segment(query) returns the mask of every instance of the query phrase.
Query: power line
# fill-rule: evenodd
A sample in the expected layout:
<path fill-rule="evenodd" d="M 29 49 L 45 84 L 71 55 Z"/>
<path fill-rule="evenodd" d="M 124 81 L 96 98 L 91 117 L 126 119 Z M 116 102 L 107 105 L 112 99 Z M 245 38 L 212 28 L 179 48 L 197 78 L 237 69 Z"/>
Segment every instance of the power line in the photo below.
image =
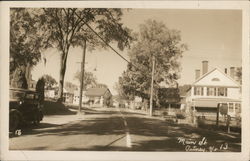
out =
<path fill-rule="evenodd" d="M 84 18 L 82 18 L 76 13 L 74 14 L 78 15 L 76 16 L 82 20 L 80 21 L 83 21 L 86 26 L 98 37 L 102 40 L 105 44 L 106 45 L 120 57 L 127 62 L 133 66 L 137 69 L 138 69 L 137 66 L 136 66 L 133 64 L 128 60 L 124 57 L 118 52 L 107 42 L 91 27 L 87 22 L 82 19 Z"/>

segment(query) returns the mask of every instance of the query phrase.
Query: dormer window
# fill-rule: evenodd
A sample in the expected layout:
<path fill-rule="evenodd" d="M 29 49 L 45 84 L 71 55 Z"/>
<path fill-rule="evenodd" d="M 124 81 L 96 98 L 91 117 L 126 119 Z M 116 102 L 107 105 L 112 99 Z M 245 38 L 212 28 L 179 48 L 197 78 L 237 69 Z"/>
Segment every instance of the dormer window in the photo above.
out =
<path fill-rule="evenodd" d="M 220 81 L 220 79 L 218 78 L 213 78 L 212 81 Z"/>

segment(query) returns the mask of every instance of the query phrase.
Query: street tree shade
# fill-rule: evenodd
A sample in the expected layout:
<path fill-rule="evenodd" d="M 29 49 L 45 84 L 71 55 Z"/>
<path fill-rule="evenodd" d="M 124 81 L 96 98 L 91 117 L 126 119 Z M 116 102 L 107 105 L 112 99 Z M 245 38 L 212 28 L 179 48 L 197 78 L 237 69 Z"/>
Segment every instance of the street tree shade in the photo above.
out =
<path fill-rule="evenodd" d="M 87 49 L 90 50 L 94 49 L 97 47 L 106 47 L 104 43 L 90 30 L 88 26 L 90 26 L 108 43 L 113 42 L 117 42 L 118 48 L 122 50 L 129 45 L 130 40 L 132 40 L 129 29 L 123 26 L 121 22 L 121 18 L 123 14 L 121 9 L 101 8 L 84 8 L 80 9 L 74 8 L 44 8 L 42 9 L 37 9 L 36 12 L 41 21 L 40 31 L 45 33 L 48 44 L 58 49 L 60 53 L 59 93 L 59 99 L 62 99 L 63 95 L 64 75 L 65 77 L 67 59 L 70 47 L 78 46 L 82 46 L 84 44 L 83 42 L 87 41 Z"/>
<path fill-rule="evenodd" d="M 159 100 L 158 93 L 160 88 L 162 88 L 162 83 L 169 87 L 172 87 L 176 85 L 176 81 L 180 78 L 180 59 L 182 56 L 183 52 L 187 50 L 187 45 L 183 44 L 181 40 L 181 36 L 179 31 L 172 29 L 167 28 L 163 23 L 152 20 L 147 20 L 144 24 L 140 25 L 140 29 L 137 37 L 137 41 L 133 44 L 131 49 L 129 52 L 129 56 L 131 64 L 129 63 L 126 70 L 123 73 L 118 82 L 118 92 L 127 98 L 134 98 L 134 96 L 138 96 L 144 99 L 149 100 L 150 96 L 151 76 L 153 61 L 153 57 L 155 58 L 155 62 L 154 81 L 153 85 L 154 89 L 153 99 L 155 103 L 159 104 Z"/>

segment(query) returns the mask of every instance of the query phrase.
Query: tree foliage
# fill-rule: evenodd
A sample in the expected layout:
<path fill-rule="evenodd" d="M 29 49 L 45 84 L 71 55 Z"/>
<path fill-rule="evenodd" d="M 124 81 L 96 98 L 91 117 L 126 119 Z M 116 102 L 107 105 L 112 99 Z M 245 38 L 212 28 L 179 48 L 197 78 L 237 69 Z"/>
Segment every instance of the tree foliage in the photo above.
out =
<path fill-rule="evenodd" d="M 52 89 L 53 87 L 53 86 L 57 85 L 57 81 L 51 76 L 47 74 L 46 74 L 42 76 L 44 77 L 43 78 L 45 82 L 45 88 L 48 89 Z"/>
<path fill-rule="evenodd" d="M 112 42 L 116 42 L 119 49 L 124 49 L 124 47 L 128 46 L 131 39 L 130 34 L 130 30 L 121 24 L 122 11 L 121 9 L 109 8 L 85 8 L 81 9 L 73 8 L 45 8 L 36 12 L 40 13 L 38 14 L 41 21 L 41 25 L 40 29 L 44 32 L 48 41 L 47 42 L 52 46 L 57 48 L 60 52 L 61 59 L 60 67 L 59 90 L 59 97 L 62 98 L 63 94 L 63 90 L 64 78 L 66 70 L 66 63 L 70 47 L 73 46 L 82 46 L 83 42 L 87 40 L 87 45 L 88 49 L 92 49 L 98 47 L 103 47 L 104 45 L 97 37 L 87 26 L 88 25 L 95 29 L 95 30 L 107 43 Z"/>
<path fill-rule="evenodd" d="M 42 48 L 44 44 L 43 35 L 39 30 L 39 19 L 36 18 L 33 13 L 34 9 L 22 8 L 11 8 L 10 11 L 10 81 L 11 83 L 13 79 L 19 79 L 15 77 L 19 77 L 20 73 L 23 73 L 25 76 L 27 72 L 27 69 L 37 64 L 41 57 L 41 48 Z M 27 84 L 27 79 L 26 82 Z"/>
<path fill-rule="evenodd" d="M 109 87 L 105 84 L 99 83 L 97 83 L 95 87 L 100 88 L 107 88 Z"/>
<path fill-rule="evenodd" d="M 83 85 L 83 89 L 85 89 L 89 88 L 94 87 L 97 85 L 97 80 L 95 76 L 94 77 L 93 73 L 85 71 L 84 76 Z M 80 83 L 81 77 L 81 72 L 77 71 L 79 72 L 75 73 L 75 79 L 79 81 Z"/>
<path fill-rule="evenodd" d="M 144 24 L 140 25 L 140 30 L 138 34 L 137 41 L 133 45 L 129 52 L 130 64 L 128 64 L 126 72 L 124 71 L 118 82 L 120 91 L 119 93 L 122 93 L 131 99 L 135 96 L 139 96 L 145 99 L 149 99 L 150 88 L 153 57 L 155 57 L 154 87 L 154 100 L 158 102 L 158 93 L 160 88 L 165 84 L 165 86 L 172 87 L 176 84 L 176 80 L 180 78 L 180 59 L 184 51 L 187 50 L 187 46 L 181 42 L 181 38 L 180 31 L 170 29 L 166 27 L 163 23 L 152 20 L 148 20 Z"/>
<path fill-rule="evenodd" d="M 28 89 L 28 85 L 27 80 L 25 76 L 24 70 L 21 68 L 16 68 L 14 74 L 15 72 L 14 76 L 15 75 L 11 80 L 11 87 L 18 88 Z"/>
<path fill-rule="evenodd" d="M 78 86 L 70 82 L 66 81 L 65 84 L 65 89 L 72 92 L 76 91 L 78 88 Z"/>
<path fill-rule="evenodd" d="M 180 101 L 180 96 L 179 89 L 177 88 L 160 88 L 158 91 L 158 95 L 159 103 L 161 106 L 165 106 L 166 108 L 166 104 L 169 103 L 176 103 Z"/>

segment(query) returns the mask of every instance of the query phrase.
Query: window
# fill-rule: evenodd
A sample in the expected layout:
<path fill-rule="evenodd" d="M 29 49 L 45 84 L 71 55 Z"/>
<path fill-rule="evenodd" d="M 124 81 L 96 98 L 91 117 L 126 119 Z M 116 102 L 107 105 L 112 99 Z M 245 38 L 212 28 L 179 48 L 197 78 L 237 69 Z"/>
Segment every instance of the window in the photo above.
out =
<path fill-rule="evenodd" d="M 223 96 L 223 97 L 227 96 L 227 88 L 223 87 L 207 87 L 207 96 Z"/>
<path fill-rule="evenodd" d="M 9 92 L 10 98 L 14 99 L 19 98 L 23 98 L 25 95 L 25 93 L 21 92 L 14 91 L 10 90 L 10 94 Z"/>
<path fill-rule="evenodd" d="M 241 104 L 240 103 L 236 103 L 235 106 L 235 111 L 237 112 L 241 112 Z"/>
<path fill-rule="evenodd" d="M 217 94 L 216 90 L 217 92 L 216 88 L 212 87 L 207 87 L 207 96 L 216 96 L 216 92 Z"/>
<path fill-rule="evenodd" d="M 34 99 L 34 94 L 26 94 L 25 98 L 30 99 Z"/>
<path fill-rule="evenodd" d="M 227 88 L 221 87 L 219 87 L 218 90 L 218 96 L 227 96 Z"/>
<path fill-rule="evenodd" d="M 229 112 L 234 112 L 234 104 L 233 103 L 229 103 Z"/>
<path fill-rule="evenodd" d="M 194 95 L 204 96 L 203 95 L 203 87 L 194 87 Z"/>

